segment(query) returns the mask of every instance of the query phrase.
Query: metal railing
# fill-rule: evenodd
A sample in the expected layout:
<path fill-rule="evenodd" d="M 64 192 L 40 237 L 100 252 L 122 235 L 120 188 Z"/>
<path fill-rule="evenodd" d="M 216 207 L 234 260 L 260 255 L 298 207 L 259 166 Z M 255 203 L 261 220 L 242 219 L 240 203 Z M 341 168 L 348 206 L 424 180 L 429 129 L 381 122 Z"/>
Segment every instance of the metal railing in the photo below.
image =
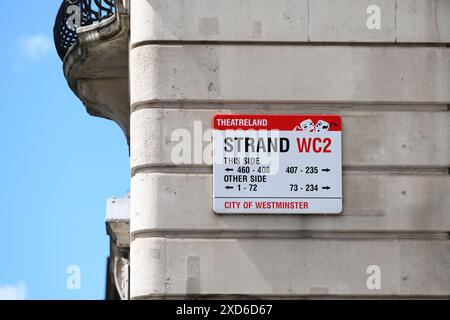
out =
<path fill-rule="evenodd" d="M 115 0 L 64 0 L 62 3 L 57 15 L 53 32 L 55 45 L 59 56 L 63 60 L 69 49 L 76 43 L 78 39 L 76 31 L 78 27 L 91 25 L 110 17 L 115 14 Z"/>

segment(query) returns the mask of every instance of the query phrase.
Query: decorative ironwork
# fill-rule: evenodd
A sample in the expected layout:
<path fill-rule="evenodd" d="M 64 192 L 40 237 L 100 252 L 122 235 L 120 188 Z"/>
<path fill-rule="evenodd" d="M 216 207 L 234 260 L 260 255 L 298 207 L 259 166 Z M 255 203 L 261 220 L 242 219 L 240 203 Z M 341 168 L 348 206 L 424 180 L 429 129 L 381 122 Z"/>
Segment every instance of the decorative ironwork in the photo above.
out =
<path fill-rule="evenodd" d="M 63 60 L 68 51 L 78 40 L 76 29 L 81 26 L 88 26 L 99 22 L 114 15 L 115 11 L 115 0 L 64 0 L 58 12 L 55 23 L 54 30 L 54 39 L 56 48 L 59 56 Z"/>

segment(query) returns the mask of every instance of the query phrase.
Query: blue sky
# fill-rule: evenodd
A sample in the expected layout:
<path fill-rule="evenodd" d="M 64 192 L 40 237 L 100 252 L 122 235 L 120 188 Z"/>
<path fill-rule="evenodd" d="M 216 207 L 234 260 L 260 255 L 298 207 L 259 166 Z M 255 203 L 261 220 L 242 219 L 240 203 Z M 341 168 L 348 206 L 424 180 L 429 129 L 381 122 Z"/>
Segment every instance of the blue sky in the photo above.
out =
<path fill-rule="evenodd" d="M 62 73 L 62 64 L 54 50 L 52 34 L 54 19 L 60 4 L 60 0 L 47 0 L 41 1 L 24 0 L 9 2 L 0 12 L 0 34 L 2 45 L 0 52 L 0 136 L 1 142 L 0 173 L 0 298 L 14 297 L 30 299 L 104 299 L 106 260 L 109 250 L 105 227 L 105 206 L 107 197 L 122 196 L 129 190 L 129 161 L 126 141 L 119 127 L 110 121 L 89 116 L 81 103 L 69 89 Z M 66 286 L 67 277 L 66 270 L 69 265 L 78 265 L 81 271 L 81 290 L 69 290 Z"/>

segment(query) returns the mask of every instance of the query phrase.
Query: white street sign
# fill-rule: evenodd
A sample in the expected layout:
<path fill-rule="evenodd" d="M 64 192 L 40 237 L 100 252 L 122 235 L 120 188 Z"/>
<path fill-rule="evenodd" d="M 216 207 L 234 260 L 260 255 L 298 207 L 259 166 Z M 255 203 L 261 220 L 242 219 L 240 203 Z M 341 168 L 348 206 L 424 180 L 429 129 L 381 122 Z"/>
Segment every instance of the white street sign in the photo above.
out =
<path fill-rule="evenodd" d="M 335 115 L 216 115 L 213 120 L 214 133 L 213 194 L 213 211 L 220 214 L 337 214 L 342 212 L 342 156 L 341 137 L 342 133 L 341 118 Z"/>

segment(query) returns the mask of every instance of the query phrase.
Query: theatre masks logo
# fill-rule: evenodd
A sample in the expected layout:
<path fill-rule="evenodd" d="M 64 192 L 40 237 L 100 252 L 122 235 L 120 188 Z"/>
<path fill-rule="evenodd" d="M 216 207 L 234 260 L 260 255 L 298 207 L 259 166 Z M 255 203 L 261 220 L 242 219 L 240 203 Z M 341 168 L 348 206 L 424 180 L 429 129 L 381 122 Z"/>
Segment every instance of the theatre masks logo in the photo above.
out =
<path fill-rule="evenodd" d="M 319 133 L 328 131 L 329 130 L 331 125 L 327 122 L 323 120 L 319 120 L 315 125 L 314 123 L 311 119 L 307 119 L 307 120 L 302 121 L 299 126 L 297 126 L 292 130 L 296 131 L 311 132 L 315 132 Z"/>

